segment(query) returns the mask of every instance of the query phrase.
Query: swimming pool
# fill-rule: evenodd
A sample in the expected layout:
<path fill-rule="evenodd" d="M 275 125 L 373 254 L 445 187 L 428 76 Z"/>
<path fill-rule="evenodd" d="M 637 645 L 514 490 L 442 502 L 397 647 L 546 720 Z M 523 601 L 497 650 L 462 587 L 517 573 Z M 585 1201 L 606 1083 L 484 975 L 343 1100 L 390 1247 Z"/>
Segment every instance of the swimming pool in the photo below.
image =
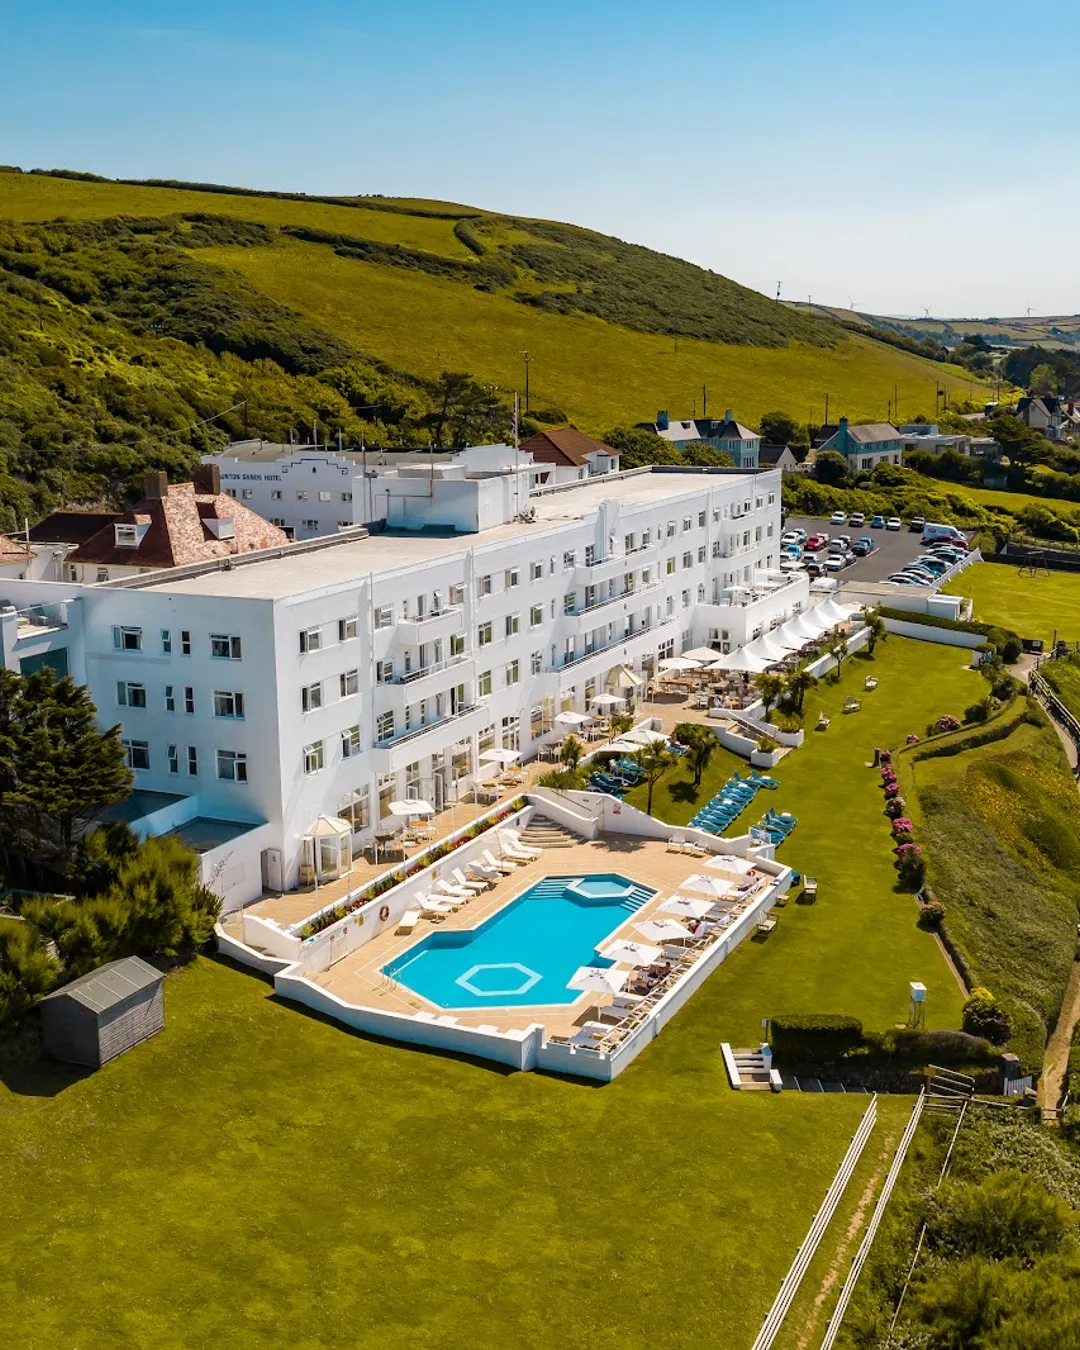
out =
<path fill-rule="evenodd" d="M 538 882 L 475 929 L 466 931 L 435 931 L 383 968 L 383 972 L 439 1007 L 448 1008 L 545 1004 L 569 1004 L 582 995 L 565 987 L 580 965 L 608 966 L 613 964 L 597 955 L 595 948 L 655 893 L 615 873 L 572 877 L 550 877 Z"/>

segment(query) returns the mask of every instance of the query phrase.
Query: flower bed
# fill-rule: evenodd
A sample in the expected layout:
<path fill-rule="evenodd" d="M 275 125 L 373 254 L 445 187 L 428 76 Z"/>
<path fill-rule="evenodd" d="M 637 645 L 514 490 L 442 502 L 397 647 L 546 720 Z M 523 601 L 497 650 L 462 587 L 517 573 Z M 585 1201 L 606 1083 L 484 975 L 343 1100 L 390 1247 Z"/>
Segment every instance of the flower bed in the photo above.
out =
<path fill-rule="evenodd" d="M 300 927 L 299 937 L 307 941 L 401 883 L 409 876 L 431 865 L 453 852 L 464 843 L 477 838 L 529 804 L 524 796 L 520 796 L 500 807 L 493 813 L 480 818 L 402 864 L 400 868 L 376 878 L 364 888 L 334 906 L 315 915 Z"/>

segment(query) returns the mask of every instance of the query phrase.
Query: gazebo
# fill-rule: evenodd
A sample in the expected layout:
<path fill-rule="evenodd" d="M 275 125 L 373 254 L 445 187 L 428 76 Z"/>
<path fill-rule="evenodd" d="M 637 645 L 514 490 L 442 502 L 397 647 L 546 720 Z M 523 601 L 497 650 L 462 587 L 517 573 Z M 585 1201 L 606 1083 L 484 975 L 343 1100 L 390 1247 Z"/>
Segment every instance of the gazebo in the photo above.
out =
<path fill-rule="evenodd" d="M 347 874 L 352 868 L 352 854 L 351 843 L 352 827 L 349 822 L 339 817 L 321 815 L 304 838 L 302 869 L 310 869 L 311 879 L 320 882 L 331 881 Z"/>

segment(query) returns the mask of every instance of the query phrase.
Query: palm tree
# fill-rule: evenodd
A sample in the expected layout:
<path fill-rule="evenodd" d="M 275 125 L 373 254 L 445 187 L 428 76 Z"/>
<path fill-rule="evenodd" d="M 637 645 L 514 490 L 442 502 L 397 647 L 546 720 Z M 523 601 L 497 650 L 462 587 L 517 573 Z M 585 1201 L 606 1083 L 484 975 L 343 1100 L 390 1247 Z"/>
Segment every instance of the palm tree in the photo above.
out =
<path fill-rule="evenodd" d="M 869 655 L 873 656 L 878 641 L 884 641 L 889 634 L 884 620 L 878 611 L 874 609 L 866 610 L 864 621 L 869 634 L 867 646 Z"/>
<path fill-rule="evenodd" d="M 818 685 L 818 679 L 807 668 L 804 663 L 791 673 L 786 682 L 787 691 L 794 700 L 794 708 L 797 713 L 801 714 L 803 710 L 805 695 Z"/>
<path fill-rule="evenodd" d="M 583 744 L 575 737 L 569 734 L 564 743 L 560 755 L 560 762 L 572 771 L 576 769 L 584 752 Z"/>
<path fill-rule="evenodd" d="M 764 720 L 768 719 L 769 712 L 785 690 L 785 681 L 783 677 L 773 672 L 765 672 L 756 676 L 755 685 L 760 695 L 764 710 Z"/>
<path fill-rule="evenodd" d="M 687 747 L 687 758 L 694 774 L 694 786 L 699 788 L 704 772 L 707 768 L 713 753 L 719 743 L 715 734 L 711 728 L 701 723 L 680 723 L 675 728 L 673 734 L 676 740 Z"/>
<path fill-rule="evenodd" d="M 614 714 L 609 721 L 613 740 L 623 735 L 631 729 L 633 725 L 633 718 L 629 713 Z"/>
<path fill-rule="evenodd" d="M 837 635 L 831 640 L 826 649 L 836 662 L 836 674 L 838 678 L 843 660 L 849 655 L 849 645 L 845 636 Z"/>
<path fill-rule="evenodd" d="M 647 785 L 647 813 L 651 815 L 654 786 L 665 773 L 676 764 L 677 758 L 667 747 L 665 742 L 655 742 L 637 751 L 633 757 L 644 775 Z"/>

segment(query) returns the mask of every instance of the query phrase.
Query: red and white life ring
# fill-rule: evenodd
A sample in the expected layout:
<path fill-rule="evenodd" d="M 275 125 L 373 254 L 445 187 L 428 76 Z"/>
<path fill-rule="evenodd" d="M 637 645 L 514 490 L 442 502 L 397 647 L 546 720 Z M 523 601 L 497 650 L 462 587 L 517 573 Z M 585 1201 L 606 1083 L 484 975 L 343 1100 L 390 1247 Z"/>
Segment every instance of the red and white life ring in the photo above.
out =
<path fill-rule="evenodd" d="M 380 921 L 385 921 L 389 918 L 390 912 L 389 906 L 384 904 L 380 909 L 379 916 Z"/>

